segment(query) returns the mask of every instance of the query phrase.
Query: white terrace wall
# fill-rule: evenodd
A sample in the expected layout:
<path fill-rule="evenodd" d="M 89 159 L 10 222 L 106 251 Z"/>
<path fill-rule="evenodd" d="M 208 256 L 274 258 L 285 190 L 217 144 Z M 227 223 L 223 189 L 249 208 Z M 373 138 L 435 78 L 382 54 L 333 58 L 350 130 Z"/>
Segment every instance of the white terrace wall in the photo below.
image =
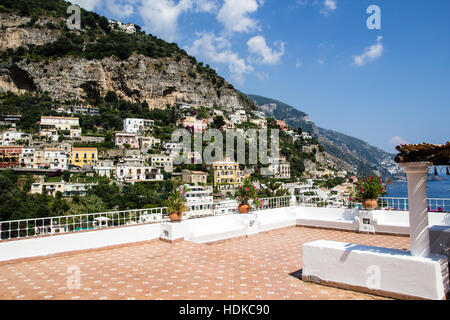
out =
<path fill-rule="evenodd" d="M 340 230 L 358 231 L 358 222 L 354 219 L 358 217 L 359 211 L 355 209 L 321 208 L 299 207 L 293 206 L 291 207 L 264 210 L 248 215 L 230 215 L 188 220 L 182 222 L 187 225 L 185 239 L 200 243 L 205 243 L 258 233 L 292 226 L 304 226 L 330 228 Z M 41 256 L 72 251 L 85 250 L 158 239 L 162 233 L 161 224 L 146 224 L 84 232 L 0 242 L 0 261 Z M 397 234 L 409 234 L 408 212 L 376 211 L 374 215 L 376 219 L 375 231 Z M 440 213 L 429 213 L 429 219 L 430 225 L 450 225 L 450 214 Z"/>
<path fill-rule="evenodd" d="M 139 225 L 100 230 L 40 237 L 18 240 L 6 241 L 0 243 L 0 261 L 3 261 L 41 256 L 73 251 L 93 249 L 138 242 L 147 241 L 159 238 L 160 234 L 160 224 L 146 224 L 144 225 Z"/>

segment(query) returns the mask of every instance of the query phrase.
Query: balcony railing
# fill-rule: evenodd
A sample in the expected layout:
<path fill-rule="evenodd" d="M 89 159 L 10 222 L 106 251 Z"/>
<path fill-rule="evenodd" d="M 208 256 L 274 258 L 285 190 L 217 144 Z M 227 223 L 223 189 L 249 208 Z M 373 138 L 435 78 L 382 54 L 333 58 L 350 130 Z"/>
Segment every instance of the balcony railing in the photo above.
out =
<path fill-rule="evenodd" d="M 71 233 L 140 224 L 157 223 L 165 222 L 169 221 L 168 212 L 166 207 L 158 208 L 118 211 L 42 218 L 18 220 L 4 221 L 0 222 L 0 241 L 4 240 L 56 235 L 63 233 Z M 361 204 L 345 203 L 341 200 L 336 199 L 324 200 L 317 197 L 309 196 L 297 196 L 295 204 L 300 206 L 313 207 L 355 208 Z M 211 209 L 208 207 L 209 214 L 199 214 L 194 210 L 191 215 L 187 211 L 186 218 L 193 219 L 208 216 L 212 216 L 228 214 L 233 214 L 237 212 L 237 203 L 225 202 L 223 203 L 214 203 Z M 255 211 L 287 207 L 291 206 L 292 196 L 283 196 L 281 197 L 265 198 L 261 199 L 262 206 L 255 207 Z M 408 198 L 379 198 L 379 209 L 385 210 L 408 211 Z M 450 199 L 429 198 L 428 202 L 429 212 L 450 212 Z"/>
<path fill-rule="evenodd" d="M 404 211 L 408 211 L 409 207 L 408 198 L 399 198 L 387 197 L 383 197 L 378 199 L 378 208 L 385 210 Z M 428 198 L 427 200 L 428 208 L 429 212 L 450 212 L 450 199 L 446 198 Z"/>
<path fill-rule="evenodd" d="M 64 233 L 85 231 L 139 224 L 164 222 L 169 220 L 166 207 L 158 208 L 109 212 L 86 214 L 52 217 L 31 219 L 4 221 L 0 222 L 0 230 L 1 240 L 54 235 Z"/>

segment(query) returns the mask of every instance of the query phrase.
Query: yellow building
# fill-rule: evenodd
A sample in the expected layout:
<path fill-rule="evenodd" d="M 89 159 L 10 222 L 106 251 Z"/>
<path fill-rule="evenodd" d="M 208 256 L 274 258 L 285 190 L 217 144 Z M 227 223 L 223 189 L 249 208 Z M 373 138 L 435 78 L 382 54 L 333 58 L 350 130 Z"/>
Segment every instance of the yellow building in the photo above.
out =
<path fill-rule="evenodd" d="M 239 167 L 238 163 L 234 161 L 221 161 L 219 162 L 215 162 L 212 164 L 213 174 L 213 182 L 215 187 L 220 191 L 225 190 L 231 190 L 241 185 L 245 178 L 244 173 Z"/>
<path fill-rule="evenodd" d="M 78 147 L 74 147 L 72 148 L 71 159 L 71 164 L 76 165 L 82 167 L 87 166 L 94 165 L 97 163 L 98 159 L 98 153 L 97 148 L 88 148 Z"/>

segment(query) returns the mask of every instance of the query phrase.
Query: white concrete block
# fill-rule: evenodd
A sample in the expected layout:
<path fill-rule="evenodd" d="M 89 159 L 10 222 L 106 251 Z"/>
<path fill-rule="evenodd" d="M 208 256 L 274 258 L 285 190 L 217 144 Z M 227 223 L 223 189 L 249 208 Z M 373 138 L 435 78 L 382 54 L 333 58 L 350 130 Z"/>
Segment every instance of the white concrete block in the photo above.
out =
<path fill-rule="evenodd" d="M 365 291 L 395 297 L 411 297 L 429 299 L 443 299 L 449 290 L 448 262 L 446 257 L 438 255 L 431 255 L 427 257 L 419 257 L 411 256 L 410 252 L 406 251 L 322 240 L 311 242 L 303 245 L 303 276 L 309 280 L 347 288 L 359 288 Z"/>
<path fill-rule="evenodd" d="M 188 224 L 184 221 L 180 222 L 176 222 L 162 223 L 161 226 L 161 234 L 160 238 L 164 240 L 166 240 L 172 242 L 180 240 L 183 240 L 188 236 L 189 228 Z"/>

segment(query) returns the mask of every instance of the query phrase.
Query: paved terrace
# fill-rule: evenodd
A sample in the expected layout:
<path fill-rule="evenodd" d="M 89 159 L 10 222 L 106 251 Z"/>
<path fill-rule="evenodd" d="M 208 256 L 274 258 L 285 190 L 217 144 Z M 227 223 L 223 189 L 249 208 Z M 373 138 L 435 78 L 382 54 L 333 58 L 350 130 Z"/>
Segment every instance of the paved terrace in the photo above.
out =
<path fill-rule="evenodd" d="M 383 299 L 375 296 L 317 285 L 299 280 L 302 263 L 302 244 L 308 242 L 321 239 L 401 249 L 409 249 L 409 238 L 405 237 L 361 234 L 356 233 L 299 227 L 292 227 L 258 234 L 245 238 L 237 238 L 211 244 L 199 244 L 187 241 L 171 244 L 156 240 L 117 247 L 62 254 L 46 257 L 0 263 L 0 299 L 163 299 L 167 300 L 182 299 L 209 299 L 213 300 L 244 299 L 268 299 L 272 300 L 289 299 Z M 81 273 L 81 285 L 79 289 L 68 289 L 67 287 L 68 266 L 79 266 Z"/>

